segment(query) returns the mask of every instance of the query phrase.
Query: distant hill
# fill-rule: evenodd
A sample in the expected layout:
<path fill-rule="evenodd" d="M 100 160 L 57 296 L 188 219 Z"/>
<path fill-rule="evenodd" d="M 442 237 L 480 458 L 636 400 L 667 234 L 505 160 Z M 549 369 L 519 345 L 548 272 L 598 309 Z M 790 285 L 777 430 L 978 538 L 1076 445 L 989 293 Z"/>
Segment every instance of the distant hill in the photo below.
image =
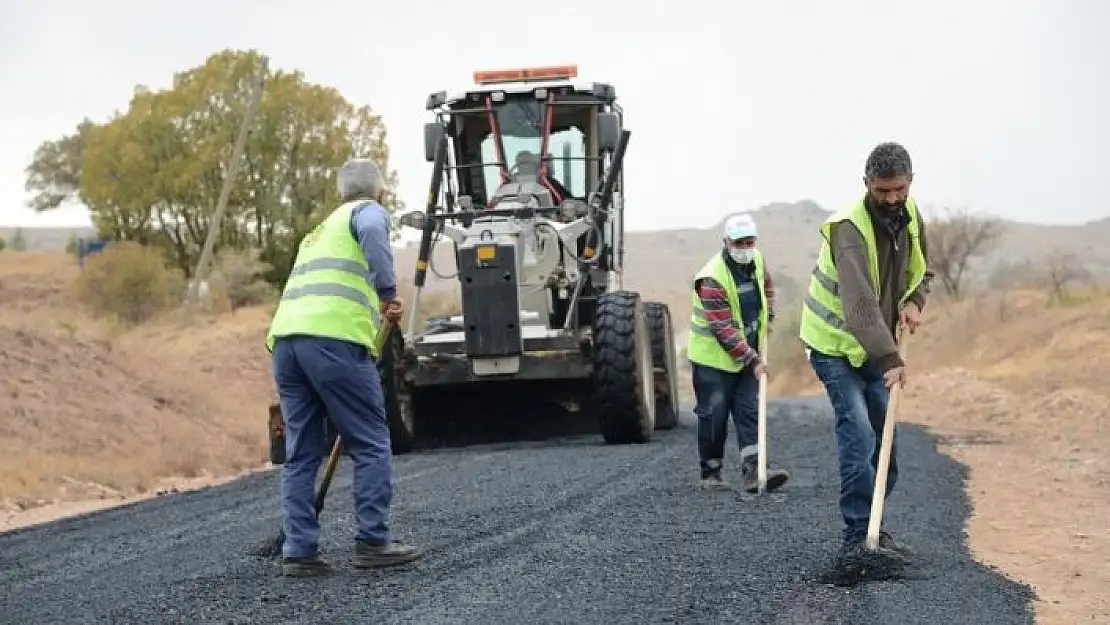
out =
<path fill-rule="evenodd" d="M 63 251 L 71 237 L 79 237 L 90 238 L 96 235 L 95 230 L 89 227 L 25 227 L 21 229 L 28 244 L 28 251 Z M 9 241 L 19 228 L 4 226 L 0 228 L 0 235 L 5 241 Z"/>

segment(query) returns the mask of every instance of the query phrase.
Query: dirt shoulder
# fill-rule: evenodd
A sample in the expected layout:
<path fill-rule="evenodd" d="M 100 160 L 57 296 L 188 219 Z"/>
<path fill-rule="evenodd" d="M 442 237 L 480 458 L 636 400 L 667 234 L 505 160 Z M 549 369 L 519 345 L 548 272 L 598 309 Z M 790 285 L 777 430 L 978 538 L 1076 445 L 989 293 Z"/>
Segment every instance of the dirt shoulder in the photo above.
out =
<path fill-rule="evenodd" d="M 106 318 L 91 315 L 79 305 L 73 288 L 81 269 L 65 254 L 0 253 L 0 346 L 0 428 L 0 517 L 9 525 L 97 508 L 167 489 L 229 478 L 267 463 L 267 406 L 275 395 L 263 336 L 271 312 L 266 307 L 244 308 L 231 313 L 198 313 L 190 324 L 173 312 L 138 327 L 119 327 Z"/>
<path fill-rule="evenodd" d="M 1088 622 L 1110 623 L 1110 456 L 1110 400 L 1077 391 L 1060 391 L 1039 396 L 1015 393 L 984 380 L 968 369 L 952 369 L 919 377 L 907 389 L 905 419 L 931 427 L 942 438 L 941 451 L 970 466 L 969 490 L 974 508 L 968 529 L 971 548 L 976 558 L 1032 585 L 1039 597 L 1036 606 L 1038 624 L 1069 625 Z"/>
<path fill-rule="evenodd" d="M 193 478 L 170 478 L 161 480 L 154 489 L 135 495 L 128 495 L 106 487 L 88 484 L 82 485 L 74 484 L 83 492 L 99 490 L 99 494 L 93 497 L 81 496 L 71 499 L 56 499 L 51 502 L 40 505 L 31 505 L 27 508 L 11 503 L 0 506 L 0 533 L 94 512 L 174 493 L 194 491 L 226 483 L 257 472 L 272 469 L 272 465 L 268 464 L 233 475 L 211 476 L 206 475 Z M 64 498 L 67 489 L 63 486 L 58 493 Z"/>

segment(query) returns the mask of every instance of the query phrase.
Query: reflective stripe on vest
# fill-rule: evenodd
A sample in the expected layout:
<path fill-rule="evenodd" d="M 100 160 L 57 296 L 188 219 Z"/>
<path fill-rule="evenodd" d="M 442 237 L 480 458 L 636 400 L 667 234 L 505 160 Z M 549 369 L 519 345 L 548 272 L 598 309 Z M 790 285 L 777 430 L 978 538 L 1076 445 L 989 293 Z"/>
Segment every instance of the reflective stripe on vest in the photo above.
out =
<path fill-rule="evenodd" d="M 822 242 L 804 301 L 799 336 L 806 345 L 827 355 L 847 358 L 851 365 L 859 368 L 866 360 L 866 352 L 855 337 L 847 329 L 840 297 L 837 271 L 832 257 L 829 239 L 832 225 L 848 220 L 860 231 L 867 249 L 868 267 L 872 289 L 876 296 L 882 296 L 876 242 L 871 219 L 862 198 L 828 218 L 821 226 Z M 920 216 L 914 200 L 909 197 L 905 205 L 910 217 L 908 228 L 910 251 L 908 267 L 909 278 L 905 292 L 900 295 L 899 302 L 903 303 L 920 285 L 924 279 L 926 264 L 920 245 Z"/>
<path fill-rule="evenodd" d="M 303 239 L 298 249 L 296 261 L 290 274 L 266 339 L 267 347 L 272 351 L 274 340 L 279 336 L 299 335 L 316 336 L 344 340 L 364 345 L 374 357 L 378 356 L 374 344 L 378 329 L 378 296 L 373 284 L 372 272 L 350 227 L 353 210 L 366 202 L 354 201 L 340 206 Z"/>
<path fill-rule="evenodd" d="M 319 295 L 341 297 L 352 300 L 368 308 L 372 305 L 370 299 L 361 291 L 342 284 L 330 283 L 316 283 L 287 289 L 282 293 L 282 300 L 296 299 L 305 296 Z M 350 260 L 338 258 L 317 258 L 294 267 L 289 276 L 290 282 L 295 277 L 302 276 L 315 271 L 328 270 L 341 271 L 358 275 L 373 288 L 371 276 L 366 265 Z"/>
<path fill-rule="evenodd" d="M 687 357 L 691 362 L 729 372 L 738 372 L 742 370 L 742 365 L 720 346 L 706 318 L 695 288 L 692 294 L 692 312 L 687 347 Z M 694 277 L 694 283 L 703 278 L 712 278 L 722 284 L 726 290 L 732 314 L 742 335 L 747 335 L 742 325 L 742 310 L 735 281 L 731 272 L 722 255 L 718 253 L 705 264 Z M 763 255 L 757 249 L 754 260 L 755 264 L 754 278 L 759 291 L 762 304 L 758 322 L 759 345 L 766 345 L 766 332 L 769 315 L 765 290 L 765 272 Z"/>

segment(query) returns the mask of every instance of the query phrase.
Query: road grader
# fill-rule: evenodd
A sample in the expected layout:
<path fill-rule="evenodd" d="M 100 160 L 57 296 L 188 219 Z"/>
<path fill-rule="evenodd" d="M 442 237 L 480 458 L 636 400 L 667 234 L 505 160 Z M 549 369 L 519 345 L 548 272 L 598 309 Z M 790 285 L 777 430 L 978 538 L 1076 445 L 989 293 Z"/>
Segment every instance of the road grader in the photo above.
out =
<path fill-rule="evenodd" d="M 503 407 L 507 401 L 556 402 L 596 425 L 607 444 L 648 443 L 654 431 L 674 428 L 678 421 L 677 368 L 671 316 L 666 303 L 648 301 L 623 285 L 624 239 L 623 161 L 630 137 L 612 84 L 578 81 L 576 65 L 474 72 L 474 85 L 460 93 L 437 92 L 427 96 L 426 107 L 436 118 L 424 126 L 425 157 L 433 166 L 426 209 L 401 215 L 400 225 L 421 231 L 414 282 L 415 290 L 403 328 L 392 326 L 379 362 L 394 454 L 412 451 L 424 427 L 469 414 L 458 404 L 464 395 L 481 408 Z M 434 246 L 445 238 L 453 245 L 462 314 L 431 320 L 419 327 L 421 301 Z M 519 404 L 514 416 L 526 430 L 537 412 Z"/>

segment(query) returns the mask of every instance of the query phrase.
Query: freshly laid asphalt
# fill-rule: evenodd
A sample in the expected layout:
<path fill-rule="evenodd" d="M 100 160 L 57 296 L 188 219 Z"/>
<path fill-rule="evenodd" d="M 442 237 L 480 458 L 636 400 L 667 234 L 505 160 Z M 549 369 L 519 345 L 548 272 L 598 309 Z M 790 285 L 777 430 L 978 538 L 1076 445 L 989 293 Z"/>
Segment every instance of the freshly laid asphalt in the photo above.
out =
<path fill-rule="evenodd" d="M 901 482 L 888 504 L 885 527 L 919 552 L 917 574 L 911 579 L 838 588 L 815 581 L 833 560 L 839 528 L 834 440 L 826 403 L 820 399 L 772 400 L 769 421 L 772 463 L 791 471 L 792 479 L 782 491 L 760 498 L 739 493 L 699 492 L 692 416 L 646 445 L 604 446 L 598 436 L 437 449 L 394 458 L 397 481 L 392 527 L 429 552 L 422 560 L 402 568 L 363 572 L 348 565 L 353 536 L 349 461 L 343 460 L 322 516 L 325 555 L 339 570 L 325 580 L 280 578 L 279 559 L 256 556 L 256 549 L 277 531 L 280 520 L 276 471 L 197 492 L 175 495 L 0 535 L 0 622 L 17 624 L 140 623 L 282 623 L 471 624 L 592 623 L 899 624 L 1033 624 L 1030 590 L 971 560 L 963 530 L 970 509 L 964 490 L 965 468 L 937 452 L 933 438 L 917 427 L 899 426 Z M 731 437 L 725 467 L 735 484 L 736 447 Z"/>

